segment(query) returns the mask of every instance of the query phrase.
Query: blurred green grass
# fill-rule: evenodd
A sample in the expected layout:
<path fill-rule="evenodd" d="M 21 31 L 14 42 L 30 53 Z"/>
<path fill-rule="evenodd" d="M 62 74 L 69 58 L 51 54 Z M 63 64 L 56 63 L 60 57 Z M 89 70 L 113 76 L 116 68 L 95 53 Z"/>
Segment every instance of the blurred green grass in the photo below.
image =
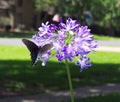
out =
<path fill-rule="evenodd" d="M 11 33 L 13 32 L 0 33 L 0 37 L 3 38 L 30 38 L 35 34 L 37 34 L 37 31 L 30 31 L 32 32 L 28 32 L 24 33 L 26 32 L 21 33 L 23 32 L 19 33 Z M 93 34 L 94 35 L 94 39 L 97 40 L 120 40 L 120 37 L 115 37 L 107 36 L 103 35 Z"/>
<path fill-rule="evenodd" d="M 36 34 L 38 32 L 32 31 L 30 32 L 19 32 L 21 33 L 17 32 L 19 33 L 9 32 L 0 32 L 0 37 L 3 38 L 31 38 L 33 34 Z"/>
<path fill-rule="evenodd" d="M 30 55 L 26 47 L 19 46 L 0 46 L 0 87 L 1 87 L 7 92 L 18 92 L 18 93 L 23 95 L 28 94 L 41 93 L 51 90 L 56 91 L 69 89 L 66 72 L 65 66 L 63 62 L 58 62 L 54 56 L 51 60 L 49 60 L 45 67 L 42 67 L 40 61 L 35 67 L 31 67 L 31 64 Z M 79 71 L 79 67 L 78 67 L 73 63 L 69 63 L 71 70 L 72 79 L 74 88 L 85 86 L 99 85 L 107 83 L 119 83 L 120 81 L 120 53 L 116 52 L 94 52 L 96 53 L 92 53 L 88 56 L 91 58 L 92 65 L 93 64 L 91 68 L 89 68 L 81 73 Z"/>
<path fill-rule="evenodd" d="M 114 37 L 110 36 L 106 35 L 108 36 L 103 35 L 93 34 L 94 35 L 94 39 L 97 40 L 120 40 L 120 37 Z"/>

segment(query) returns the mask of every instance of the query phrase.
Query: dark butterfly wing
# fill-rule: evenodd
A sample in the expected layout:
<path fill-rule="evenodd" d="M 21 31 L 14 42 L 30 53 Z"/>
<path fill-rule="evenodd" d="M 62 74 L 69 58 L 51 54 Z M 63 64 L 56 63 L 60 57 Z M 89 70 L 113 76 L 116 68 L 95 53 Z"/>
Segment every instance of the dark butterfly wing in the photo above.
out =
<path fill-rule="evenodd" d="M 52 48 L 54 46 L 51 44 L 47 44 L 45 45 L 41 48 L 39 48 L 39 52 L 42 54 L 46 53 L 46 52 Z"/>
<path fill-rule="evenodd" d="M 27 46 L 28 49 L 31 53 L 32 65 L 34 65 L 38 54 L 39 49 L 37 45 L 33 42 L 29 40 L 25 39 L 22 39 L 23 43 Z"/>

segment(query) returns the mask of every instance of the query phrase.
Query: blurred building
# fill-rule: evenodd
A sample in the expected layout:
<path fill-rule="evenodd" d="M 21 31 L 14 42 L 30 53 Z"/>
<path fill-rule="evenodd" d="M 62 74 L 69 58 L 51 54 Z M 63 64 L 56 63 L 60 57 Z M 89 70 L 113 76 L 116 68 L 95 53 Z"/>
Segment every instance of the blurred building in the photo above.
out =
<path fill-rule="evenodd" d="M 14 17 L 14 26 L 17 26 L 22 28 L 29 29 L 33 27 L 35 25 L 33 23 L 37 22 L 34 20 L 36 19 L 35 16 L 35 10 L 34 3 L 35 5 L 35 0 L 15 0 L 15 6 L 14 10 L 15 8 Z"/>
<path fill-rule="evenodd" d="M 37 22 L 37 18 L 35 10 L 35 0 L 0 0 L 0 26 L 2 27 L 8 25 L 9 25 L 13 28 L 17 28 L 15 27 L 22 29 L 29 29 L 34 28 L 38 25 L 36 24 Z"/>
<path fill-rule="evenodd" d="M 12 23 L 8 22 L 8 18 L 9 19 L 11 14 L 9 14 L 9 11 L 10 7 L 9 3 L 4 0 L 0 0 L 0 27 L 3 27 L 5 24 L 10 23 L 10 24 Z"/>

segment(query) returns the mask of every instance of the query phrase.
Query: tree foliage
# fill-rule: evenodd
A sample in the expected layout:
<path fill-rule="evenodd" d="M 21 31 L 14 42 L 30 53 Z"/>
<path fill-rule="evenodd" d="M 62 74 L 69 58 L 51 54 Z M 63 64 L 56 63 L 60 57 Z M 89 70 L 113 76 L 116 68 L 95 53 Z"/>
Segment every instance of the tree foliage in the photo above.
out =
<path fill-rule="evenodd" d="M 84 12 L 87 11 L 91 12 L 92 16 L 92 19 L 93 23 L 94 23 L 105 28 L 109 28 L 110 29 L 114 32 L 115 31 L 120 31 L 119 29 L 120 27 L 120 23 L 117 22 L 119 22 L 120 14 L 120 0 L 36 0 L 36 4 L 37 8 L 44 10 L 49 11 L 49 6 L 52 5 L 55 7 L 55 12 L 61 15 L 62 16 L 73 16 L 75 17 L 80 21 L 84 19 Z"/>
<path fill-rule="evenodd" d="M 57 2 L 57 0 L 36 0 L 35 3 L 36 1 L 35 6 L 37 10 L 45 11 L 49 11 L 49 7 L 52 5 L 53 6 L 55 6 Z"/>

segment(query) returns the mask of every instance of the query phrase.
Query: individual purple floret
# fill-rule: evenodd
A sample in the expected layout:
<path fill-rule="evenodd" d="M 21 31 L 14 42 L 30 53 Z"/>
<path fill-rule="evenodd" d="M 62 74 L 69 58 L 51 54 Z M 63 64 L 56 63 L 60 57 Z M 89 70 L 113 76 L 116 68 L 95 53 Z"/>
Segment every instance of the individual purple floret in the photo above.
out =
<path fill-rule="evenodd" d="M 81 67 L 80 72 L 81 72 L 88 67 L 92 66 L 90 65 L 92 64 L 88 61 L 91 60 L 85 56 L 81 57 L 76 63 L 76 65 L 77 65 Z"/>

